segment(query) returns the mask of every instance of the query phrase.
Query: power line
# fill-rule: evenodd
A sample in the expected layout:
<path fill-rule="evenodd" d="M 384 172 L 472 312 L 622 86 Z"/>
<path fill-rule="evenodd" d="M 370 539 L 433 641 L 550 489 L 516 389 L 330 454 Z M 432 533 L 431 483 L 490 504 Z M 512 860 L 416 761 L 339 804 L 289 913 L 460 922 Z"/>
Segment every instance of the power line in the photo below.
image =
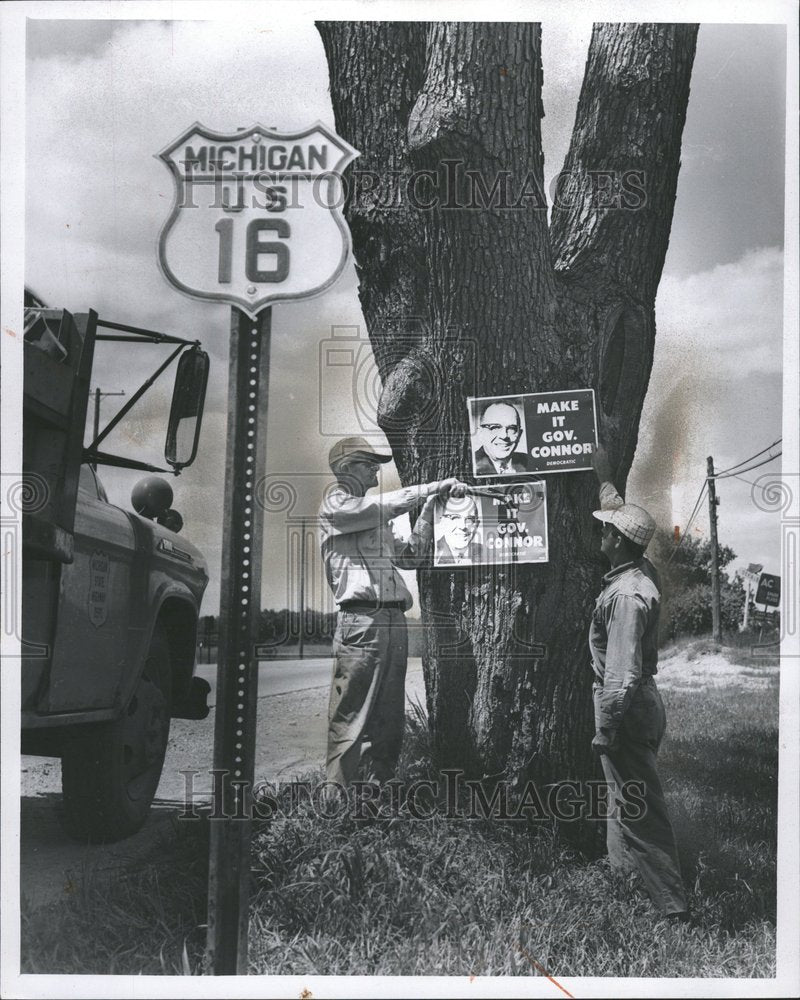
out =
<path fill-rule="evenodd" d="M 671 563 L 686 538 L 691 527 L 700 510 L 705 493 L 709 486 L 709 482 L 725 478 L 736 478 L 751 485 L 756 484 L 743 478 L 741 474 L 749 472 L 773 461 L 782 455 L 782 451 L 752 465 L 747 464 L 782 442 L 782 437 L 748 458 L 737 463 L 722 472 L 707 476 L 700 491 L 696 502 L 677 545 L 670 556 L 667 565 Z"/>
<path fill-rule="evenodd" d="M 776 445 L 781 443 L 782 439 L 781 437 L 774 442 L 754 454 L 748 458 L 736 463 L 727 469 L 721 470 L 716 474 L 717 476 L 724 475 L 737 469 L 741 466 L 747 464 L 766 452 L 770 450 Z"/>
<path fill-rule="evenodd" d="M 718 474 L 713 477 L 715 479 L 727 478 L 734 475 L 751 471 L 773 461 L 782 455 L 782 450 L 776 454 L 772 455 L 758 463 L 745 467 L 747 468 L 738 469 L 735 473 L 729 471 L 723 475 Z"/>
<path fill-rule="evenodd" d="M 708 482 L 704 481 L 693 510 L 679 540 L 678 544 L 673 551 L 667 563 L 669 565 L 683 544 L 684 540 L 687 536 L 690 528 L 699 511 L 708 486 Z"/>
<path fill-rule="evenodd" d="M 781 442 L 783 438 L 779 438 L 774 442 L 748 458 L 737 463 L 727 469 L 721 471 L 716 473 L 717 478 L 739 468 L 741 466 L 750 462 L 775 446 Z"/>
<path fill-rule="evenodd" d="M 783 439 L 779 439 L 749 458 L 732 466 L 720 473 L 716 473 L 712 456 L 707 457 L 707 474 L 691 514 L 682 535 L 666 563 L 668 567 L 672 562 L 688 534 L 692 524 L 700 509 L 706 491 L 708 492 L 711 563 L 712 613 L 713 637 L 717 643 L 722 639 L 720 597 L 719 545 L 717 531 L 717 511 L 716 486 L 719 479 L 736 478 L 741 481 L 750 482 L 741 475 L 770 463 L 782 455 L 782 450 L 757 462 L 753 461 L 780 443 Z"/>
<path fill-rule="evenodd" d="M 758 482 L 751 480 L 745 478 L 737 473 L 731 473 L 730 476 L 732 478 L 736 478 L 742 482 L 746 483 L 752 487 L 758 487 Z M 774 457 L 779 457 L 778 455 Z"/>
<path fill-rule="evenodd" d="M 702 506 L 702 502 L 704 498 L 707 488 L 707 484 L 704 484 L 697 502 L 696 507 L 687 523 L 683 537 L 685 537 L 694 520 L 697 516 Z"/>
<path fill-rule="evenodd" d="M 690 528 L 698 514 L 710 479 L 716 480 L 722 478 L 736 478 L 751 485 L 757 485 L 753 482 L 745 479 L 738 473 L 728 471 L 724 476 L 719 474 L 706 478 L 688 521 L 682 533 L 678 544 L 672 553 L 667 563 L 668 566 L 681 546 L 688 533 Z M 772 456 L 757 464 L 741 470 L 741 472 L 747 472 L 768 463 L 776 458 L 780 457 L 782 451 L 776 455 Z M 768 447 L 773 447 L 776 442 Z M 737 468 L 736 465 L 730 468 Z M 762 454 L 765 449 L 758 454 Z"/>

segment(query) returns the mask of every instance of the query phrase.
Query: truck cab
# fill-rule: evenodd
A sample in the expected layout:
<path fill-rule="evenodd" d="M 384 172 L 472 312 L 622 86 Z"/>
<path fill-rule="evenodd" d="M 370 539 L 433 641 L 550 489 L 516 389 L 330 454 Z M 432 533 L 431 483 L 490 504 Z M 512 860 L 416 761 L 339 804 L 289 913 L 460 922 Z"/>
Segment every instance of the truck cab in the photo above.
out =
<path fill-rule="evenodd" d="M 95 312 L 73 315 L 63 310 L 33 309 L 27 315 L 24 349 L 23 478 L 33 499 L 23 514 L 22 673 L 22 752 L 62 758 L 63 821 L 68 834 L 87 841 L 113 841 L 130 835 L 145 823 L 160 778 L 172 717 L 205 718 L 208 683 L 194 676 L 197 622 L 209 575 L 202 552 L 180 534 L 182 519 L 172 507 L 172 488 L 165 479 L 149 474 L 133 488 L 130 510 L 110 503 L 97 470 L 105 464 L 152 472 L 178 473 L 195 458 L 208 373 L 208 357 L 195 342 L 101 321 Z M 124 332 L 126 341 L 138 336 L 179 346 L 172 359 L 180 355 L 166 435 L 165 459 L 172 468 L 164 470 L 99 450 L 108 428 L 85 445 L 84 438 L 95 341 L 123 337 L 102 333 L 103 328 Z"/>

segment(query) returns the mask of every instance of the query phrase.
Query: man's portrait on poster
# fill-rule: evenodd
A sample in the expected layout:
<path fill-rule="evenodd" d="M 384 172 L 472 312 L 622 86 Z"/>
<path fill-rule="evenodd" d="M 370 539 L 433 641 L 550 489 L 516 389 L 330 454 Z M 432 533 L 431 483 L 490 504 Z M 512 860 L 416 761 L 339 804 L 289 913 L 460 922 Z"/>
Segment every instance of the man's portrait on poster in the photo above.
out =
<path fill-rule="evenodd" d="M 527 471 L 528 465 L 525 449 L 525 441 L 523 413 L 519 400 L 510 397 L 484 400 L 471 400 L 473 454 L 473 471 L 476 476 L 511 475 Z"/>

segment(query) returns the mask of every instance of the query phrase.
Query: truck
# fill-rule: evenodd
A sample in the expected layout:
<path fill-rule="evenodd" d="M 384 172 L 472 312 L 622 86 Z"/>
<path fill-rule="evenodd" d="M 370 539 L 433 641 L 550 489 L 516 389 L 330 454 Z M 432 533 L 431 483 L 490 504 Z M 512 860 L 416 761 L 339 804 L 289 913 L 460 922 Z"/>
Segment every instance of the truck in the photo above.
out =
<path fill-rule="evenodd" d="M 149 813 L 161 775 L 172 718 L 205 719 L 209 684 L 194 674 L 197 625 L 202 597 L 208 582 L 208 566 L 200 550 L 181 535 L 182 517 L 171 507 L 173 492 L 168 481 L 153 473 L 180 474 L 197 456 L 210 360 L 197 341 L 101 319 L 95 310 L 80 313 L 51 309 L 26 296 L 24 347 L 22 482 L 27 500 L 22 512 L 21 753 L 60 757 L 62 778 L 61 820 L 68 835 L 86 842 L 110 842 L 130 836 L 142 827 Z M 101 341 L 160 344 L 171 348 L 170 356 L 100 431 L 96 410 L 94 433 L 85 441 L 95 345 Z M 166 469 L 101 449 L 105 439 L 155 381 L 174 361 L 178 361 L 164 444 Z M 130 510 L 111 504 L 97 470 L 106 465 L 149 473 L 133 487 Z"/>

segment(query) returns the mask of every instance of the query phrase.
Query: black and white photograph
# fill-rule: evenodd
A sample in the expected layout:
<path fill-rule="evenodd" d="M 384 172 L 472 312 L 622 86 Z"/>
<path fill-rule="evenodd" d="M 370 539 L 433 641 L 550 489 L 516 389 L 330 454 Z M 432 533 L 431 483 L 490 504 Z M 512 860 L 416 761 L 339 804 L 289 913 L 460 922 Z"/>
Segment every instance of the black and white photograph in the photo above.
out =
<path fill-rule="evenodd" d="M 434 565 L 439 566 L 482 564 L 486 560 L 483 536 L 483 523 L 481 507 L 476 497 L 466 494 L 463 498 L 449 497 L 435 508 L 434 529 L 435 548 Z"/>
<path fill-rule="evenodd" d="M 528 464 L 524 413 L 521 399 L 513 397 L 491 397 L 484 400 L 469 400 L 473 445 L 472 457 L 473 463 L 473 474 L 477 477 L 514 475 L 528 470 Z"/>
<path fill-rule="evenodd" d="M 597 449 L 597 423 L 594 391 L 590 389 L 575 389 L 561 392 L 533 393 L 511 398 L 502 396 L 468 400 L 473 437 L 473 474 L 477 477 L 508 475 L 525 470 L 540 473 L 591 470 L 592 455 Z"/>
<path fill-rule="evenodd" d="M 544 0 L 540 3 L 406 0 L 89 0 L 9 0 L 0 7 L 0 188 L 2 420 L 0 991 L 4 997 L 780 997 L 800 994 L 800 577 L 798 15 L 796 0 Z"/>
<path fill-rule="evenodd" d="M 548 558 L 546 496 L 546 483 L 529 481 L 504 484 L 501 488 L 468 488 L 464 496 L 450 495 L 434 503 L 434 550 L 433 565 L 437 567 L 464 566 L 504 566 L 510 564 L 547 562 Z"/>

